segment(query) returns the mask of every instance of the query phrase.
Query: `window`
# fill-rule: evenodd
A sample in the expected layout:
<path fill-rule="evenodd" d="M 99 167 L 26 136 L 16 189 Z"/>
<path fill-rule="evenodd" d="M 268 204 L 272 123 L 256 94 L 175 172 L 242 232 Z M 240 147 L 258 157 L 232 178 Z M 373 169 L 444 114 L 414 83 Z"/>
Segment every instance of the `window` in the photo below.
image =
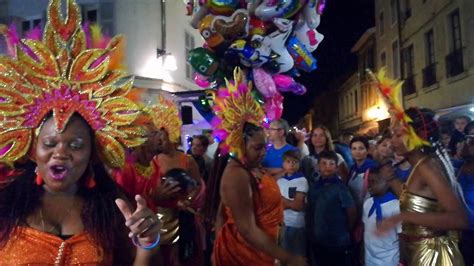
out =
<path fill-rule="evenodd" d="M 384 52 L 382 52 L 380 58 L 380 63 L 381 67 L 387 66 L 386 65 L 386 53 Z"/>
<path fill-rule="evenodd" d="M 192 36 L 189 32 L 185 31 L 185 54 L 187 60 L 189 53 L 195 47 L 195 43 L 194 36 Z M 192 80 L 194 75 L 194 71 L 192 67 L 189 63 L 186 63 L 186 78 L 190 80 Z"/>
<path fill-rule="evenodd" d="M 379 15 L 379 30 L 380 36 L 383 36 L 384 34 L 384 14 L 382 11 Z"/>
<path fill-rule="evenodd" d="M 355 89 L 354 96 L 355 112 L 357 115 L 358 111 L 358 91 L 356 90 Z"/>
<path fill-rule="evenodd" d="M 411 17 L 412 13 L 411 11 L 411 7 L 410 0 L 405 0 L 405 19 L 407 19 Z"/>
<path fill-rule="evenodd" d="M 22 27 L 22 33 L 24 34 L 29 31 L 35 28 L 36 27 L 41 27 L 42 19 L 40 18 L 35 18 L 37 19 L 24 20 L 21 25 Z"/>
<path fill-rule="evenodd" d="M 429 30 L 426 34 L 425 32 L 425 37 L 426 57 L 426 65 L 430 65 L 435 63 L 435 54 L 434 39 L 434 35 L 433 30 Z"/>
<path fill-rule="evenodd" d="M 411 45 L 404 49 L 404 59 L 405 73 L 404 77 L 405 79 L 403 91 L 404 91 L 404 95 L 408 95 L 412 94 L 416 92 L 415 80 L 414 75 L 414 49 L 413 45 Z"/>
<path fill-rule="evenodd" d="M 398 19 L 398 8 L 397 1 L 399 0 L 391 0 L 391 21 L 392 25 L 396 23 Z"/>
<path fill-rule="evenodd" d="M 436 72 L 435 57 L 434 36 L 433 30 L 429 30 L 429 31 L 425 33 L 425 39 L 426 65 L 424 69 L 423 70 L 423 87 L 427 87 L 432 85 L 437 82 L 436 81 Z"/>
<path fill-rule="evenodd" d="M 460 25 L 460 21 L 459 10 L 457 10 L 450 14 L 451 38 L 451 50 L 457 50 L 462 48 L 461 30 Z"/>
<path fill-rule="evenodd" d="M 108 3 L 104 3 L 94 4 L 87 4 L 81 5 L 81 10 L 83 18 L 82 22 L 88 22 L 91 24 L 99 24 L 101 27 L 102 33 L 106 34 L 110 36 L 114 35 L 114 3 Z"/>
<path fill-rule="evenodd" d="M 371 46 L 367 49 L 367 65 L 366 63 L 368 69 L 374 70 L 375 66 L 374 53 L 374 48 L 375 47 Z"/>
<path fill-rule="evenodd" d="M 393 77 L 395 78 L 399 78 L 400 76 L 400 54 L 399 49 L 398 40 L 397 40 L 392 43 L 392 63 Z"/>
<path fill-rule="evenodd" d="M 450 47 L 451 53 L 446 56 L 446 63 L 447 75 L 448 77 L 455 76 L 464 72 L 463 59 L 462 43 L 461 30 L 460 17 L 459 10 L 456 10 L 449 15 L 450 31 L 451 31 L 450 42 Z"/>

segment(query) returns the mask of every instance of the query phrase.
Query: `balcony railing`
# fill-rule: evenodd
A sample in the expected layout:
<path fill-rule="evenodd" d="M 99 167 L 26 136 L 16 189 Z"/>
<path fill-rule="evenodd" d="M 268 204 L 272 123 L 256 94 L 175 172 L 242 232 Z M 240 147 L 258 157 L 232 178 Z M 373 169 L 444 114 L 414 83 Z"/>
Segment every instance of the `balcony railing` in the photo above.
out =
<path fill-rule="evenodd" d="M 446 65 L 447 77 L 452 77 L 460 74 L 464 72 L 463 59 L 463 54 L 462 49 L 457 49 L 452 52 L 446 56 Z"/>
<path fill-rule="evenodd" d="M 403 87 L 403 95 L 406 96 L 416 93 L 416 88 L 415 77 L 416 76 L 412 75 L 408 77 L 404 80 Z"/>
<path fill-rule="evenodd" d="M 423 87 L 428 87 L 436 83 L 437 82 L 436 73 L 436 65 L 437 64 L 433 63 L 430 65 L 426 66 L 423 70 Z"/>

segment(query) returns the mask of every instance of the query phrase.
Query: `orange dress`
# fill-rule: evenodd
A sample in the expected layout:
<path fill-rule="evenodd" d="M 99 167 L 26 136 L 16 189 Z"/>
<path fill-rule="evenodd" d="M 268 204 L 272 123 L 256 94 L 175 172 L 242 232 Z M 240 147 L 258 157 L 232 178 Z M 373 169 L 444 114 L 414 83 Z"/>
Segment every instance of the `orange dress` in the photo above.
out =
<path fill-rule="evenodd" d="M 248 266 L 252 265 L 267 266 L 274 266 L 274 259 L 265 253 L 258 250 L 247 243 L 239 233 L 230 209 L 231 208 L 225 207 L 225 212 L 227 218 L 223 226 L 218 232 L 214 246 L 213 261 L 213 266 L 232 266 L 243 265 Z M 277 242 L 279 226 L 283 220 L 283 208 L 280 190 L 276 182 L 272 177 L 265 175 L 261 180 L 259 186 L 259 191 L 253 193 L 255 217 L 257 225 L 276 243 Z"/>
<path fill-rule="evenodd" d="M 152 199 L 151 195 L 161 183 L 161 175 L 158 161 L 156 157 L 152 160 L 149 167 L 144 167 L 139 165 L 134 155 L 132 154 L 127 154 L 126 164 L 125 164 L 123 169 L 113 171 L 112 175 L 118 185 L 122 187 L 130 198 L 133 199 L 135 195 L 140 194 L 146 199 L 148 207 L 156 212 L 157 208 L 156 202 Z M 148 168 L 149 172 L 145 171 L 140 171 L 140 169 L 145 169 Z"/>
<path fill-rule="evenodd" d="M 0 265 L 71 265 L 75 264 L 86 265 L 111 265 L 112 258 L 104 254 L 101 248 L 96 245 L 91 239 L 90 235 L 84 232 L 73 236 L 66 241 L 54 235 L 50 234 L 28 227 L 17 227 L 13 233 L 13 235 L 4 247 L 0 249 Z"/>

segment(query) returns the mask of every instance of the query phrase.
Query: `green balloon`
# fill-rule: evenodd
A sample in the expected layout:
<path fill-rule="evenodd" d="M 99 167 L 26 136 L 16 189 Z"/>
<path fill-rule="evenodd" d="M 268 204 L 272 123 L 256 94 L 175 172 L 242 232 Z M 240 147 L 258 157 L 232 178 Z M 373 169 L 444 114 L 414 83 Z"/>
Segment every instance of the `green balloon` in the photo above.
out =
<path fill-rule="evenodd" d="M 263 105 L 265 103 L 263 95 L 257 90 L 255 89 L 254 88 L 251 92 L 252 95 L 255 101 L 256 101 L 261 105 Z"/>
<path fill-rule="evenodd" d="M 202 75 L 210 77 L 214 75 L 218 69 L 219 64 L 217 58 L 213 52 L 201 47 L 193 49 L 189 52 L 188 61 L 195 70 L 197 72 Z"/>

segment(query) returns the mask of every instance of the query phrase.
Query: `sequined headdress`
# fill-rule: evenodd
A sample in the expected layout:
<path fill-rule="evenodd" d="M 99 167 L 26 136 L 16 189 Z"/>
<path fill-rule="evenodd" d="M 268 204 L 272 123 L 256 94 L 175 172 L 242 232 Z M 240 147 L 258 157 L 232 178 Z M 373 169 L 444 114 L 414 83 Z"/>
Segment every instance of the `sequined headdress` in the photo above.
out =
<path fill-rule="evenodd" d="M 243 134 L 244 126 L 246 122 L 259 126 L 263 126 L 265 114 L 260 105 L 256 101 L 251 93 L 252 87 L 252 83 L 243 81 L 243 74 L 239 68 L 234 69 L 234 81 L 226 81 L 227 88 L 219 90 L 213 106 L 216 116 L 212 124 L 215 126 L 214 135 L 222 144 L 221 149 L 224 153 L 229 152 L 241 160 L 243 156 L 244 141 Z"/>
<path fill-rule="evenodd" d="M 104 162 L 111 167 L 122 167 L 125 157 L 124 146 L 133 147 L 141 144 L 144 140 L 141 135 L 144 131 L 132 124 L 140 112 L 134 102 L 124 97 L 131 88 L 133 81 L 122 68 L 121 61 L 123 57 L 124 41 L 123 36 L 117 36 L 102 44 L 93 43 L 87 29 L 81 26 L 81 14 L 78 6 L 74 0 L 67 0 L 67 14 L 65 18 L 61 15 L 61 0 L 51 0 L 47 12 L 47 21 L 43 34 L 36 39 L 23 39 L 9 44 L 14 53 L 12 57 L 0 56 L 0 162 L 10 164 L 27 155 L 35 138 L 35 134 L 48 114 L 52 113 L 57 132 L 63 131 L 72 115 L 77 113 L 86 121 L 95 133 L 95 139 L 99 154 Z"/>
<path fill-rule="evenodd" d="M 431 146 L 430 142 L 429 142 L 418 136 L 415 130 L 411 125 L 412 119 L 408 116 L 406 114 L 402 105 L 401 96 L 402 98 L 401 90 L 403 82 L 390 79 L 386 77 L 386 71 L 384 67 L 376 75 L 369 71 L 368 70 L 369 74 L 374 81 L 377 88 L 380 94 L 387 104 L 392 121 L 392 125 L 398 124 L 406 130 L 408 138 L 407 139 L 407 147 L 409 151 L 413 150 L 422 146 Z"/>
<path fill-rule="evenodd" d="M 161 95 L 160 95 L 156 104 L 151 106 L 145 107 L 144 111 L 149 114 L 153 122 L 154 126 L 158 129 L 164 128 L 168 134 L 171 142 L 175 143 L 179 143 L 180 136 L 181 132 L 182 122 L 180 114 L 177 106 L 172 100 L 168 99 Z"/>

